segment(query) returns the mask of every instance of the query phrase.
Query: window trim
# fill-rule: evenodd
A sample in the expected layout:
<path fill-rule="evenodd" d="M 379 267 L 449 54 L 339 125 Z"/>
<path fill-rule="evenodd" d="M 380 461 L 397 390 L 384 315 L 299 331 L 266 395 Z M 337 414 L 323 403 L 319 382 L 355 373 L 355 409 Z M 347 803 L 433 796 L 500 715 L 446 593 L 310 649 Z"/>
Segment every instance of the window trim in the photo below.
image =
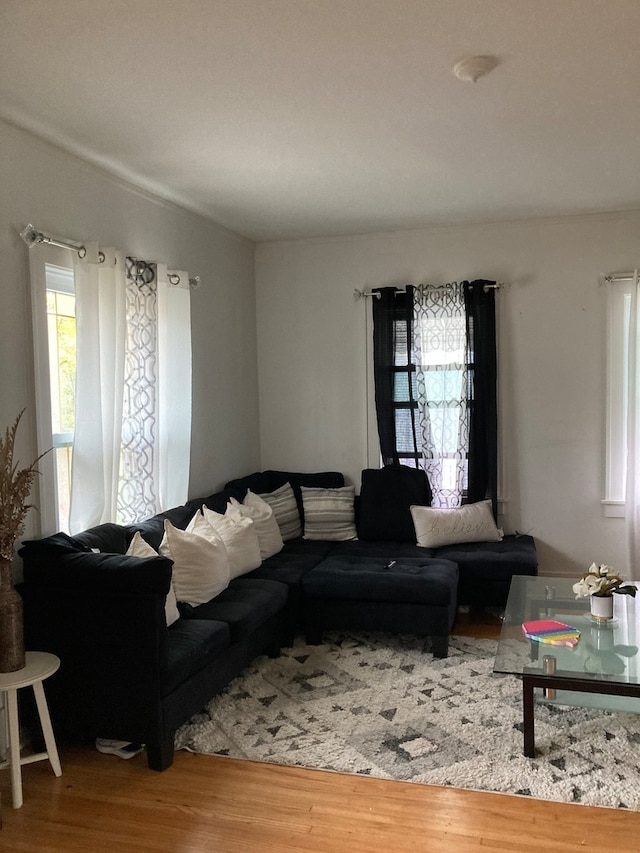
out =
<path fill-rule="evenodd" d="M 55 453 L 49 452 L 55 444 L 52 433 L 52 422 L 47 308 L 46 297 L 47 283 L 46 266 L 51 265 L 73 270 L 73 254 L 71 250 L 44 244 L 38 244 L 30 248 L 29 256 L 34 363 L 35 412 L 37 451 L 38 455 L 45 454 L 37 465 L 41 476 L 37 478 L 39 501 L 39 535 L 44 536 L 53 534 L 61 528 L 58 513 Z"/>
<path fill-rule="evenodd" d="M 629 314 L 632 291 L 635 283 L 631 280 L 621 280 L 609 283 L 607 291 L 607 335 L 606 422 L 604 488 L 604 497 L 602 503 L 604 516 L 624 518 L 626 511 L 625 489 L 624 482 L 626 467 L 627 433 L 626 417 L 627 409 L 627 372 L 626 365 L 628 345 Z"/>

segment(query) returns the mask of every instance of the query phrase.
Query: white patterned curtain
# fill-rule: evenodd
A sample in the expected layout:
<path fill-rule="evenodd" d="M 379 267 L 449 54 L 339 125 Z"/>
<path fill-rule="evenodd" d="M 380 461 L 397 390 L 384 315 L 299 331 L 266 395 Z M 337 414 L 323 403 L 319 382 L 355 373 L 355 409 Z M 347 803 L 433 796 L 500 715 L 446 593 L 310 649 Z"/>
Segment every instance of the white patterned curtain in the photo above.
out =
<path fill-rule="evenodd" d="M 468 371 L 466 357 L 466 324 L 463 283 L 454 282 L 438 286 L 415 287 L 414 292 L 413 343 L 423 464 L 429 478 L 433 494 L 432 506 L 447 507 L 459 506 L 467 486 L 468 471 L 467 452 L 469 441 L 469 413 L 467 403 Z"/>
<path fill-rule="evenodd" d="M 181 504 L 186 500 L 188 488 L 191 424 L 191 334 L 189 277 L 185 271 L 168 271 L 165 265 L 136 264 L 127 285 L 127 312 L 128 340 L 125 371 L 121 466 L 118 509 L 120 519 L 126 522 L 139 521 L 161 510 Z"/>
<path fill-rule="evenodd" d="M 628 539 L 629 565 L 632 577 L 636 577 L 640 559 L 640 363 L 640 280 L 639 271 L 635 269 L 631 292 L 631 301 L 629 319 L 627 367 L 628 372 L 627 403 L 627 459 L 625 509 Z"/>
<path fill-rule="evenodd" d="M 73 451 L 70 527 L 72 533 L 103 522 L 131 523 L 182 503 L 187 499 L 190 453 L 191 417 L 191 352 L 190 289 L 188 273 L 182 271 L 168 272 L 165 267 L 124 258 L 115 252 L 117 263 L 112 264 L 107 250 L 104 264 L 97 263 L 97 246 L 93 255 L 76 261 L 77 362 L 76 395 L 76 422 Z"/>
<path fill-rule="evenodd" d="M 125 299 L 126 282 L 123 254 L 112 249 L 98 249 L 97 244 L 87 243 L 84 258 L 74 253 L 74 277 L 76 300 L 76 406 L 72 466 L 69 526 L 72 534 L 100 523 L 116 520 L 118 474 L 120 462 L 120 429 L 122 414 L 126 318 Z"/>

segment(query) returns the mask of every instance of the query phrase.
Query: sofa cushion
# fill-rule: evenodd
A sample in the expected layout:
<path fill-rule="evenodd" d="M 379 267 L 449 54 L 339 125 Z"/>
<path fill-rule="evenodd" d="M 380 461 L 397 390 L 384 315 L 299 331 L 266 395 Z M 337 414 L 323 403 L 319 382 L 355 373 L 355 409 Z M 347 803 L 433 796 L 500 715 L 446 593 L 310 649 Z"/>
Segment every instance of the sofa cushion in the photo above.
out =
<path fill-rule="evenodd" d="M 239 500 L 243 500 L 246 494 L 249 489 L 257 494 L 268 492 L 273 490 L 268 472 L 254 472 L 252 474 L 232 480 L 225 484 L 225 490 L 235 497 Z"/>
<path fill-rule="evenodd" d="M 400 542 L 389 540 L 370 541 L 357 539 L 350 541 L 334 543 L 331 549 L 331 556 L 337 556 L 345 554 L 348 556 L 381 557 L 396 558 L 400 557 L 419 558 L 437 556 L 439 552 L 435 549 L 431 549 L 419 546 L 414 541 L 408 542 Z"/>
<path fill-rule="evenodd" d="M 467 542 L 497 542 L 503 540 L 503 531 L 497 527 L 494 519 L 490 500 L 486 500 L 454 508 L 436 508 L 421 506 L 410 506 L 415 528 L 417 545 L 433 548 Z"/>
<path fill-rule="evenodd" d="M 299 510 L 291 484 L 288 482 L 279 488 L 271 492 L 259 495 L 272 509 L 282 537 L 284 542 L 302 536 L 302 528 Z"/>
<path fill-rule="evenodd" d="M 423 470 L 401 465 L 391 465 L 378 469 L 363 469 L 361 476 L 361 485 L 357 525 L 359 538 L 365 540 L 387 540 L 403 542 L 415 541 L 414 525 L 410 509 L 411 505 L 422 505 L 427 506 L 431 505 L 432 494 L 427 475 Z"/>
<path fill-rule="evenodd" d="M 314 472 L 308 473 L 268 470 L 252 474 L 246 477 L 236 479 L 226 484 L 225 488 L 233 491 L 239 500 L 243 499 L 248 489 L 257 494 L 261 494 L 274 491 L 287 483 L 292 486 L 300 515 L 301 521 L 304 522 L 304 515 L 301 492 L 301 487 L 328 488 L 339 488 L 344 486 L 344 476 L 339 472 Z"/>
<path fill-rule="evenodd" d="M 356 538 L 354 502 L 355 491 L 353 486 L 347 486 L 339 488 L 316 488 L 302 486 L 301 490 L 304 512 L 304 539 L 316 540 L 342 541 Z"/>
<path fill-rule="evenodd" d="M 288 589 L 285 584 L 270 580 L 242 577 L 231 581 L 228 588 L 214 599 L 189 611 L 183 611 L 183 614 L 196 619 L 210 619 L 224 622 L 229 626 L 230 636 L 233 643 L 240 641 L 254 632 L 272 616 L 284 608 L 287 603 Z"/>
<path fill-rule="evenodd" d="M 146 520 L 129 525 L 126 528 L 129 540 L 133 538 L 135 532 L 140 532 L 145 541 L 152 546 L 155 550 L 159 550 L 160 545 L 164 536 L 164 523 L 165 519 L 170 521 L 175 528 L 183 530 L 186 528 L 194 513 L 192 508 L 185 506 L 180 506 L 160 513 Z"/>
<path fill-rule="evenodd" d="M 160 553 L 173 561 L 173 582 L 177 599 L 194 606 L 204 603 L 220 593 L 228 586 L 230 578 L 229 559 L 222 539 L 214 536 L 208 539 L 191 532 L 179 530 L 165 519 L 165 536 L 160 546 Z"/>
<path fill-rule="evenodd" d="M 229 627 L 226 623 L 212 620 L 180 619 L 167 630 L 166 656 L 164 664 L 161 669 L 161 684 L 163 697 L 170 694 L 176 687 L 206 666 L 230 645 L 230 636 Z"/>
<path fill-rule="evenodd" d="M 456 562 L 460 571 L 459 590 L 459 604 L 492 604 L 504 607 L 512 575 L 537 575 L 537 559 L 535 543 L 532 537 L 527 535 L 506 535 L 502 541 L 493 543 L 463 543 L 442 548 L 437 551 L 438 556 Z"/>
<path fill-rule="evenodd" d="M 190 499 L 185 505 L 192 513 L 200 512 L 203 505 L 212 510 L 219 513 L 224 514 L 231 497 L 237 497 L 241 493 L 237 490 L 233 491 L 225 490 L 212 494 L 206 497 L 201 497 Z M 243 493 L 240 497 L 241 499 L 244 495 Z"/>
<path fill-rule="evenodd" d="M 259 568 L 244 576 L 246 578 L 260 578 L 279 581 L 290 586 L 298 586 L 303 576 L 323 559 L 323 555 L 310 553 L 304 554 L 283 551 L 264 561 Z"/>
<path fill-rule="evenodd" d="M 94 549 L 104 553 L 117 553 L 122 554 L 126 552 L 127 548 L 127 531 L 125 527 L 114 523 L 104 523 L 77 534 L 75 534 L 72 538 L 81 548 Z"/>
<path fill-rule="evenodd" d="M 453 561 L 435 558 L 388 560 L 384 558 L 342 557 L 328 557 L 303 577 L 303 587 L 306 596 L 335 599 L 361 600 L 363 604 L 368 601 L 407 602 L 449 607 L 455 599 L 458 576 L 458 567 Z"/>

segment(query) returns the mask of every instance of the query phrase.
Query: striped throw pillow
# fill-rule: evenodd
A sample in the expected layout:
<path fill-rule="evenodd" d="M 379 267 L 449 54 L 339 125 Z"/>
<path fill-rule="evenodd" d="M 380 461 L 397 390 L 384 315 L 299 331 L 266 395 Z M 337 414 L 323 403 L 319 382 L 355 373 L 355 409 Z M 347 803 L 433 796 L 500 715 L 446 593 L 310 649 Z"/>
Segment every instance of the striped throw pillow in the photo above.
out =
<path fill-rule="evenodd" d="M 357 538 L 355 523 L 354 502 L 355 490 L 354 486 L 347 486 L 339 488 L 313 488 L 301 486 L 304 515 L 304 538 L 310 540 L 321 540 L 340 541 L 349 540 Z"/>
<path fill-rule="evenodd" d="M 302 536 L 302 529 L 300 515 L 292 486 L 287 482 L 281 487 L 270 493 L 259 495 L 272 509 L 284 541 Z"/>

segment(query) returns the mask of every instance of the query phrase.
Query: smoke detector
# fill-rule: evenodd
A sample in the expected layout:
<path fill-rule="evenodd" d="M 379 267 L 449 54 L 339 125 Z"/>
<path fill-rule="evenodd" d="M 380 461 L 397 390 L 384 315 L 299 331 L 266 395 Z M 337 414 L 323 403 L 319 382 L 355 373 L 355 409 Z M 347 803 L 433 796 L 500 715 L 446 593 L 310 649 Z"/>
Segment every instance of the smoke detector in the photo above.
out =
<path fill-rule="evenodd" d="M 478 55 L 476 56 L 469 56 L 457 61 L 453 68 L 453 74 L 459 79 L 466 82 L 475 82 L 481 77 L 485 75 L 495 68 L 498 64 L 498 58 L 494 56 L 484 55 Z"/>

